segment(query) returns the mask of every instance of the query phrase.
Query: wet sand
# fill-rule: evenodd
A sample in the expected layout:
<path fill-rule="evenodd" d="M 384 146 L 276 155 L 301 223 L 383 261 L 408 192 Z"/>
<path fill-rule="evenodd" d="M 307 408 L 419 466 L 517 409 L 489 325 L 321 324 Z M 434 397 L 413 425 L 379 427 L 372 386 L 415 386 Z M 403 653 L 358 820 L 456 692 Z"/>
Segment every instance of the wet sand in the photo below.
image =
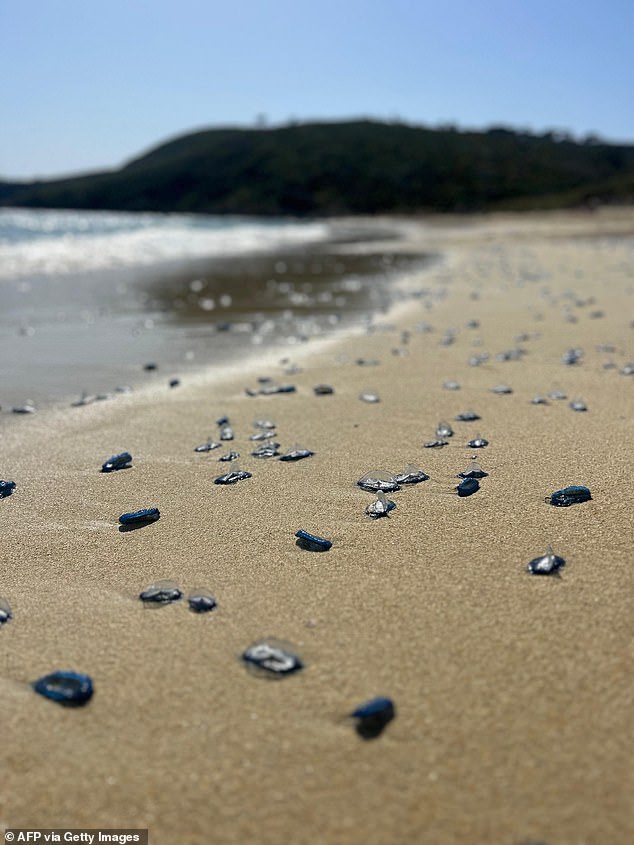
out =
<path fill-rule="evenodd" d="M 411 290 L 373 332 L 306 344 L 294 357 L 303 372 L 287 376 L 279 354 L 194 378 L 173 391 L 162 385 L 109 402 L 16 418 L 2 414 L 0 478 L 17 481 L 17 490 L 1 502 L 2 535 L 0 589 L 15 617 L 0 629 L 0 711 L 2 715 L 0 821 L 4 826 L 149 827 L 150 842 L 379 845 L 421 842 L 437 845 L 625 845 L 634 835 L 631 795 L 632 444 L 634 437 L 633 377 L 620 372 L 634 357 L 634 212 L 625 209 L 592 213 L 429 220 L 401 249 L 443 253 L 445 259 L 411 280 Z M 398 471 L 412 460 L 432 479 L 389 496 L 398 504 L 389 518 L 371 522 L 363 511 L 372 498 L 353 482 L 370 469 Z M 255 678 L 239 661 L 243 649 L 265 635 L 289 641 L 306 663 L 302 672 L 276 682 Z M 36 695 L 28 683 L 58 668 L 90 673 L 96 694 L 85 708 L 65 709 Z M 183 602 L 149 611 L 136 599 L 141 590 L 161 578 L 174 578 L 184 591 L 207 585 L 219 601 L 216 612 L 195 616 Z M 229 415 L 241 464 L 253 477 L 226 489 L 211 483 L 225 469 L 216 452 L 195 455 L 192 448 L 217 433 L 216 418 Z M 274 419 L 283 450 L 301 442 L 315 457 L 292 464 L 249 457 L 253 419 Z M 397 716 L 376 740 L 359 738 L 347 713 L 376 694 L 393 698 Z M 450 494 L 472 454 L 465 444 L 479 432 L 491 443 L 476 456 L 488 474 L 477 493 L 465 499 Z M 551 545 L 567 562 L 559 578 L 530 576 L 525 565 Z M 134 532 L 118 532 L 118 515 L 149 505 L 161 508 L 161 520 Z M 593 501 L 556 509 L 543 499 L 572 483 L 589 486 Z M 297 385 L 296 394 L 247 397 L 261 375 Z M 324 555 L 302 551 L 293 540 L 300 527 L 334 541 Z M 443 450 L 421 448 L 441 419 L 450 421 L 456 434 Z M 101 475 L 100 463 L 125 448 L 134 456 L 133 469 Z M 569 398 L 535 406 L 530 398 L 556 390 Z M 580 363 L 567 367 L 560 359 L 570 347 L 584 350 Z M 472 407 L 482 419 L 457 423 L 454 416 Z M 377 405 L 358 400 L 363 389 L 379 393 Z M 331 384 L 335 394 L 315 397 L 312 387 Z M 498 354 L 519 348 L 519 360 L 499 360 Z M 588 411 L 575 413 L 567 403 L 580 398 Z M 490 392 L 502 382 L 514 389 L 508 396 Z M 442 389 L 449 378 L 462 384 L 458 392 Z M 470 357 L 490 354 L 480 366 L 469 366 Z"/>

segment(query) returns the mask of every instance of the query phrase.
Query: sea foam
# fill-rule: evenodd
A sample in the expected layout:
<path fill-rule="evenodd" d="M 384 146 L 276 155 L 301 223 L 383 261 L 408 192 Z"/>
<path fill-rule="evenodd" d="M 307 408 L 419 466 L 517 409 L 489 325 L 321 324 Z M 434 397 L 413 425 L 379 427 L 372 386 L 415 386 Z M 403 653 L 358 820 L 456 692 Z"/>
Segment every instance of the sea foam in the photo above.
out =
<path fill-rule="evenodd" d="M 262 251 L 268 252 L 293 245 L 314 243 L 326 240 L 330 234 L 330 227 L 324 222 L 271 221 L 242 217 L 222 217 L 169 214 L 55 210 L 0 209 L 0 279 L 7 279 L 75 273 L 87 271 L 146 266 L 176 261 L 237 255 Z"/>

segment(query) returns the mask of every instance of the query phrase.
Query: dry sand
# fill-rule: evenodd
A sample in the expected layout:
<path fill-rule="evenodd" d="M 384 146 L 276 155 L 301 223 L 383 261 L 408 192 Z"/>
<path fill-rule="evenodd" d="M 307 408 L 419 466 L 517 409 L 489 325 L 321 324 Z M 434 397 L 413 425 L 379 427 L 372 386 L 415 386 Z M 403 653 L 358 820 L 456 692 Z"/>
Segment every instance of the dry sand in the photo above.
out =
<path fill-rule="evenodd" d="M 0 477 L 18 482 L 16 492 L 1 502 L 0 594 L 10 602 L 15 617 L 0 630 L 0 826 L 149 827 L 151 843 L 214 843 L 248 845 L 516 845 L 529 841 L 559 845 L 626 845 L 632 841 L 632 446 L 634 442 L 633 378 L 618 371 L 634 357 L 634 212 L 628 209 L 587 213 L 412 221 L 405 249 L 438 250 L 446 258 L 411 283 L 432 293 L 403 301 L 389 318 L 395 328 L 305 347 L 298 376 L 284 376 L 280 365 L 255 360 L 246 371 L 212 372 L 175 390 L 162 388 L 68 411 L 1 417 Z M 372 522 L 363 513 L 372 498 L 353 484 L 369 468 L 399 470 L 412 460 L 436 479 L 392 495 L 398 506 L 389 519 Z M 246 672 L 239 655 L 253 640 L 269 635 L 291 642 L 305 661 L 303 672 L 271 683 Z M 227 489 L 211 482 L 227 466 L 191 450 L 216 431 L 215 418 L 228 413 L 250 479 Z M 60 667 L 90 673 L 97 691 L 87 707 L 67 710 L 34 694 L 29 682 Z M 184 590 L 207 584 L 220 603 L 217 612 L 195 616 L 183 602 L 152 611 L 137 601 L 139 591 L 160 578 L 174 578 Z M 272 417 L 284 448 L 303 442 L 317 454 L 294 465 L 248 457 L 252 420 Z M 378 739 L 363 741 L 345 714 L 378 693 L 394 698 L 398 715 Z M 448 495 L 472 454 L 465 443 L 479 431 L 491 441 L 477 456 L 490 475 L 472 498 Z M 456 435 L 444 450 L 422 449 L 437 424 L 471 407 L 482 416 L 478 423 L 454 423 Z M 530 576 L 525 565 L 549 544 L 568 561 L 561 578 Z M 593 501 L 560 510 L 545 503 L 544 496 L 571 483 L 589 486 Z M 295 395 L 247 398 L 243 391 L 261 374 L 296 383 Z M 118 514 L 146 506 L 159 506 L 161 521 L 128 534 L 117 531 Z M 293 534 L 300 527 L 333 539 L 332 551 L 316 555 L 296 548 Z M 587 413 L 573 412 L 564 400 L 533 406 L 531 397 L 557 388 L 588 403 Z M 135 468 L 108 475 L 97 471 L 108 455 L 131 450 Z M 423 321 L 435 327 L 431 333 L 413 331 L 402 356 L 401 332 Z M 521 346 L 527 352 L 520 361 L 499 362 L 495 353 Z M 572 346 L 586 352 L 577 366 L 562 365 L 561 355 Z M 363 388 L 379 392 L 379 405 L 358 401 Z M 515 390 L 511 395 L 494 395 L 489 389 L 503 381 Z M 332 384 L 334 396 L 312 395 L 317 383 Z M 487 351 L 488 363 L 469 367 L 468 357 Z M 452 345 L 438 343 L 450 326 L 457 331 Z M 380 359 L 380 366 L 357 366 L 359 357 Z M 442 389 L 447 378 L 462 383 L 459 392 Z"/>

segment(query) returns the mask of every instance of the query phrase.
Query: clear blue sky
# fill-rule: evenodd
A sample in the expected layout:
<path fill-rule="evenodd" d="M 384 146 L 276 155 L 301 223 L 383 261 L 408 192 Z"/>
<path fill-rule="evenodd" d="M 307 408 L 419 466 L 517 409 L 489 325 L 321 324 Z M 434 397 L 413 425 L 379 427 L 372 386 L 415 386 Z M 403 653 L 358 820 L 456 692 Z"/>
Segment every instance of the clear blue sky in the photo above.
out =
<path fill-rule="evenodd" d="M 273 124 L 294 120 L 368 116 L 431 125 L 450 122 L 468 128 L 502 124 L 538 131 L 555 128 L 580 136 L 593 131 L 608 139 L 634 142 L 634 0 L 0 0 L 0 176 L 13 178 L 60 174 L 115 166 L 170 137 L 198 128 L 217 125 L 252 125 L 260 114 Z"/>

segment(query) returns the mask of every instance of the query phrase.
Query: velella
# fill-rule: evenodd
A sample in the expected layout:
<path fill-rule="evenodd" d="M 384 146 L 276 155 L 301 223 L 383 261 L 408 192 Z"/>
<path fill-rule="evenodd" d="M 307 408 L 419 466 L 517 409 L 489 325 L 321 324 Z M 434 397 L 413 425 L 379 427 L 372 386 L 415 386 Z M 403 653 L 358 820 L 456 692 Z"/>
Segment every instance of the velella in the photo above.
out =
<path fill-rule="evenodd" d="M 393 701 L 387 697 L 380 696 L 363 703 L 353 710 L 350 716 L 357 720 L 357 733 L 365 739 L 369 739 L 378 737 L 389 723 L 395 718 L 396 712 Z"/>
<path fill-rule="evenodd" d="M 532 574 L 539 575 L 549 575 L 558 573 L 565 565 L 565 559 L 555 554 L 549 545 L 545 554 L 531 560 L 527 565 L 527 571 Z"/>
<path fill-rule="evenodd" d="M 474 460 L 472 460 L 464 471 L 458 473 L 457 477 L 465 479 L 471 478 L 475 479 L 479 479 L 487 477 L 488 473 L 482 469 L 478 462 Z"/>
<path fill-rule="evenodd" d="M 325 384 L 319 384 L 313 387 L 313 391 L 315 395 L 331 395 L 335 392 L 333 387 L 329 385 Z"/>
<path fill-rule="evenodd" d="M 517 361 L 521 360 L 522 356 L 526 354 L 526 350 L 520 348 L 516 348 L 496 353 L 496 360 L 505 362 L 512 361 Z"/>
<path fill-rule="evenodd" d="M 224 454 L 218 458 L 218 462 L 232 462 L 236 460 L 240 457 L 240 453 L 234 451 L 230 451 Z"/>
<path fill-rule="evenodd" d="M 71 403 L 71 407 L 82 407 L 90 404 L 95 401 L 95 396 L 89 395 L 86 391 L 82 391 L 79 399 Z"/>
<path fill-rule="evenodd" d="M 486 363 L 489 357 L 488 353 L 483 353 L 470 356 L 467 362 L 469 366 L 476 367 Z"/>
<path fill-rule="evenodd" d="M 13 617 L 13 615 L 9 604 L 7 600 L 3 598 L 0 598 L 0 627 L 10 621 Z"/>
<path fill-rule="evenodd" d="M 562 362 L 567 365 L 574 365 L 580 361 L 583 356 L 583 350 L 576 348 L 578 349 L 570 349 L 565 352 L 562 356 Z"/>
<path fill-rule="evenodd" d="M 365 474 L 356 482 L 358 487 L 368 492 L 376 492 L 380 491 L 387 492 L 394 492 L 399 490 L 400 486 L 393 475 L 388 472 L 380 470 L 371 470 Z"/>
<path fill-rule="evenodd" d="M 416 484 L 424 481 L 429 480 L 430 476 L 425 473 L 422 469 L 411 463 L 410 463 L 405 466 L 403 471 L 394 476 L 396 482 L 401 485 Z"/>
<path fill-rule="evenodd" d="M 455 489 L 459 497 L 467 497 L 472 495 L 480 489 L 479 481 L 475 478 L 464 478 L 455 488 Z"/>
<path fill-rule="evenodd" d="M 86 704 L 94 693 L 92 680 L 88 675 L 66 670 L 60 670 L 42 677 L 33 683 L 34 690 L 45 698 L 66 706 L 81 706 Z"/>
<path fill-rule="evenodd" d="M 211 438 L 209 438 L 206 442 L 195 447 L 194 451 L 199 453 L 208 452 L 221 447 L 222 444 L 216 441 Z"/>
<path fill-rule="evenodd" d="M 279 456 L 279 460 L 285 462 L 293 462 L 313 456 L 315 453 L 308 449 L 298 446 Z"/>
<path fill-rule="evenodd" d="M 261 430 L 249 436 L 249 440 L 255 442 L 259 442 L 268 440 L 273 438 L 277 435 L 274 429 L 267 429 L 265 430 Z"/>
<path fill-rule="evenodd" d="M 139 594 L 139 599 L 146 604 L 159 606 L 178 601 L 183 597 L 183 593 L 178 587 L 175 581 L 168 579 L 162 579 L 151 585 Z"/>
<path fill-rule="evenodd" d="M 454 431 L 449 423 L 445 421 L 438 422 L 435 432 L 436 436 L 443 439 L 454 436 Z"/>
<path fill-rule="evenodd" d="M 577 399 L 570 402 L 569 406 L 573 411 L 582 412 L 587 411 L 587 404 L 581 399 Z"/>
<path fill-rule="evenodd" d="M 130 467 L 132 460 L 132 455 L 127 451 L 111 457 L 103 463 L 101 470 L 102 473 L 107 473 Z"/>
<path fill-rule="evenodd" d="M 139 525 L 151 523 L 157 521 L 160 517 L 160 512 L 158 508 L 152 507 L 122 514 L 119 518 L 119 523 L 124 526 L 133 525 Z"/>
<path fill-rule="evenodd" d="M 214 484 L 221 485 L 231 485 L 241 481 L 252 477 L 252 474 L 245 470 L 241 470 L 236 464 L 230 471 L 214 479 Z"/>
<path fill-rule="evenodd" d="M 265 396 L 280 394 L 296 393 L 296 386 L 291 384 L 283 384 L 281 385 L 268 385 L 263 387 L 259 390 L 259 394 Z"/>
<path fill-rule="evenodd" d="M 278 640 L 270 638 L 266 638 L 253 643 L 242 653 L 242 659 L 250 671 L 257 676 L 272 679 L 280 679 L 291 675 L 301 670 L 304 664 L 298 655 L 294 653 L 289 645 Z"/>
<path fill-rule="evenodd" d="M 375 519 L 388 516 L 390 512 L 396 508 L 396 504 L 392 500 L 388 500 L 383 491 L 379 491 L 377 495 L 377 499 L 366 507 L 366 514 L 372 518 Z"/>
<path fill-rule="evenodd" d="M 467 422 L 476 421 L 482 418 L 473 410 L 469 409 L 469 410 L 458 414 L 455 418 L 456 421 Z"/>
<path fill-rule="evenodd" d="M 578 503 L 582 503 L 592 499 L 590 489 L 581 485 L 572 485 L 563 489 L 553 492 L 550 496 L 546 498 L 547 502 L 556 507 L 568 507 Z"/>
<path fill-rule="evenodd" d="M 275 441 L 268 441 L 251 452 L 251 456 L 258 458 L 270 458 L 279 456 L 279 451 L 278 451 L 280 444 Z"/>
<path fill-rule="evenodd" d="M 188 604 L 191 611 L 197 613 L 206 613 L 212 611 L 217 608 L 217 601 L 210 591 L 205 588 L 198 588 L 191 591 L 188 597 Z"/>
<path fill-rule="evenodd" d="M 32 414 L 36 412 L 36 407 L 32 402 L 28 401 L 22 406 L 14 406 L 11 411 L 15 414 L 25 415 L 28 414 Z"/>
<path fill-rule="evenodd" d="M 300 529 L 295 533 L 296 541 L 296 545 L 305 550 L 315 552 L 325 552 L 330 550 L 332 546 L 332 541 L 306 531 L 304 529 Z"/>
<path fill-rule="evenodd" d="M 12 481 L 0 480 L 0 499 L 5 498 L 9 496 L 13 493 L 16 488 L 16 482 Z"/>

